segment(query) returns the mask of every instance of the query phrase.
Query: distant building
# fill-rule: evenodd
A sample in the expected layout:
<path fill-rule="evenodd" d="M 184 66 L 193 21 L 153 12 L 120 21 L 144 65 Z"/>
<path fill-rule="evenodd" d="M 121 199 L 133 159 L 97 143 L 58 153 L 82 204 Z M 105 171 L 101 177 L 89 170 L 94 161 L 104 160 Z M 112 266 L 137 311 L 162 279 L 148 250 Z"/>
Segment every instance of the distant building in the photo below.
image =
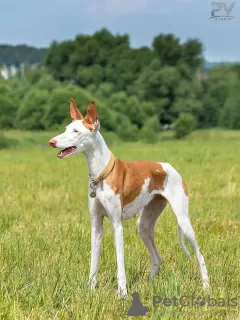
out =
<path fill-rule="evenodd" d="M 31 65 L 23 64 L 23 63 L 18 67 L 17 67 L 14 65 L 9 65 L 11 66 L 4 65 L 0 66 L 0 78 L 7 79 L 8 79 L 17 75 L 18 74 L 22 77 L 31 70 L 34 69 L 39 68 L 43 68 L 37 63 Z"/>
<path fill-rule="evenodd" d="M 0 66 L 0 77 L 5 78 L 3 79 L 8 79 L 13 76 L 16 76 L 17 72 L 18 74 L 18 69 L 17 67 L 13 65 L 9 66 L 3 65 L 4 66 Z"/>

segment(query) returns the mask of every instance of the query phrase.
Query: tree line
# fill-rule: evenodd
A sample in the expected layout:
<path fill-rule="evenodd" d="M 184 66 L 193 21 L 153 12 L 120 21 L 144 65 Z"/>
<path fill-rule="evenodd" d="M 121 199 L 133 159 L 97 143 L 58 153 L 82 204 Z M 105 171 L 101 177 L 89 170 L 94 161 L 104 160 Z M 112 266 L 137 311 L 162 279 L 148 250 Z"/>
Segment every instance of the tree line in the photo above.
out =
<path fill-rule="evenodd" d="M 43 48 L 37 48 L 25 45 L 15 45 L 17 46 L 9 45 L 0 45 L 0 66 L 3 65 L 19 67 L 23 63 L 31 65 L 34 64 L 40 64 L 43 62 L 47 52 L 47 49 Z"/>
<path fill-rule="evenodd" d="M 67 107 L 70 96 L 76 100 L 82 112 L 84 112 L 90 100 L 95 99 L 99 109 L 101 126 L 104 130 L 112 132 L 124 140 L 135 140 L 147 136 L 151 140 L 162 127 L 171 127 L 180 122 L 180 127 L 189 122 L 189 127 L 203 128 L 221 126 L 227 128 L 240 129 L 240 65 L 234 65 L 222 66 L 211 69 L 207 75 L 203 73 L 203 47 L 200 41 L 196 39 L 190 39 L 183 43 L 172 34 L 160 34 L 153 39 L 151 47 L 131 48 L 128 35 L 113 35 L 105 28 L 92 35 L 78 35 L 76 39 L 52 44 L 45 54 L 43 68 L 29 71 L 25 77 L 16 77 L 0 81 L 0 128 L 14 128 L 34 130 L 54 129 L 69 122 Z"/>

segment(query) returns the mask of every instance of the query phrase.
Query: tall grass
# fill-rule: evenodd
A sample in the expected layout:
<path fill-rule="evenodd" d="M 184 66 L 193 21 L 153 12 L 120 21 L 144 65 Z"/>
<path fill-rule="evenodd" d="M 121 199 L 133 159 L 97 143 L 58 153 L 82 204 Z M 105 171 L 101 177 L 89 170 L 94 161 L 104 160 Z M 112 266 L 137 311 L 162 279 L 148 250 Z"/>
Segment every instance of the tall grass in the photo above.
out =
<path fill-rule="evenodd" d="M 141 301 L 150 308 L 144 319 L 236 319 L 240 317 L 239 307 L 181 307 L 152 306 L 152 296 L 157 295 L 162 297 L 199 296 L 203 295 L 196 259 L 188 260 L 180 248 L 177 238 L 177 226 L 174 215 L 168 206 L 156 224 L 156 243 L 163 260 L 159 275 L 153 282 L 149 281 L 150 263 L 147 252 L 137 232 L 137 219 L 124 221 L 125 259 L 129 296 L 125 302 L 119 301 L 117 295 L 116 262 L 112 228 L 108 220 L 104 221 L 105 231 L 103 241 L 99 274 L 99 286 L 93 294 L 87 290 L 90 253 L 90 224 L 87 203 L 87 169 L 83 155 L 62 160 L 56 159 L 56 150 L 47 147 L 47 141 L 56 133 L 18 133 L 13 131 L 5 134 L 20 140 L 30 136 L 36 142 L 36 146 L 5 150 L 0 150 L 0 172 L 1 176 L 0 191 L 0 231 L 0 319 L 119 319 L 124 318 L 131 303 L 131 294 L 135 291 L 139 292 Z M 211 284 L 209 295 L 216 298 L 237 297 L 240 304 L 240 217 L 239 213 L 240 203 L 240 164 L 239 131 L 232 134 L 225 132 L 207 132 L 201 133 L 194 133 L 188 140 L 180 141 L 167 140 L 155 145 L 150 145 L 139 143 L 113 145 L 112 152 L 122 160 L 147 159 L 171 163 L 180 173 L 188 185 L 190 196 L 190 210 L 191 220 L 196 233 L 198 242 L 205 259 L 208 268 Z"/>

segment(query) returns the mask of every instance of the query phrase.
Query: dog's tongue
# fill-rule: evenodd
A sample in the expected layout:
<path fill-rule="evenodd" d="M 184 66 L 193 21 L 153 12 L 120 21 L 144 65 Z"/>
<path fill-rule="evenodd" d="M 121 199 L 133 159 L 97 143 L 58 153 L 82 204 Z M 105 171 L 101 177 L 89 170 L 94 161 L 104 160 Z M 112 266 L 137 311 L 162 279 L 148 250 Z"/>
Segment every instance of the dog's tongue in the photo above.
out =
<path fill-rule="evenodd" d="M 73 152 L 73 151 L 77 148 L 73 146 L 71 147 L 65 148 L 65 149 L 60 151 L 57 155 L 58 158 L 62 159 Z"/>

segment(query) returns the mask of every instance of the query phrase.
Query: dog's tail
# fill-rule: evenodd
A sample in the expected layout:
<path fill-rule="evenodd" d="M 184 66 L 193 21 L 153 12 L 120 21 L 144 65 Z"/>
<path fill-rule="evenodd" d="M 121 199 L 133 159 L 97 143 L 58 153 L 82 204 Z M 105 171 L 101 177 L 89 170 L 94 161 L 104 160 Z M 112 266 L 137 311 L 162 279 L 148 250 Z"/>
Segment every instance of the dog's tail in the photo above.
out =
<path fill-rule="evenodd" d="M 186 255 L 190 258 L 190 255 L 186 247 L 185 246 L 183 237 L 183 233 L 179 225 L 178 226 L 178 236 L 179 242 Z"/>

